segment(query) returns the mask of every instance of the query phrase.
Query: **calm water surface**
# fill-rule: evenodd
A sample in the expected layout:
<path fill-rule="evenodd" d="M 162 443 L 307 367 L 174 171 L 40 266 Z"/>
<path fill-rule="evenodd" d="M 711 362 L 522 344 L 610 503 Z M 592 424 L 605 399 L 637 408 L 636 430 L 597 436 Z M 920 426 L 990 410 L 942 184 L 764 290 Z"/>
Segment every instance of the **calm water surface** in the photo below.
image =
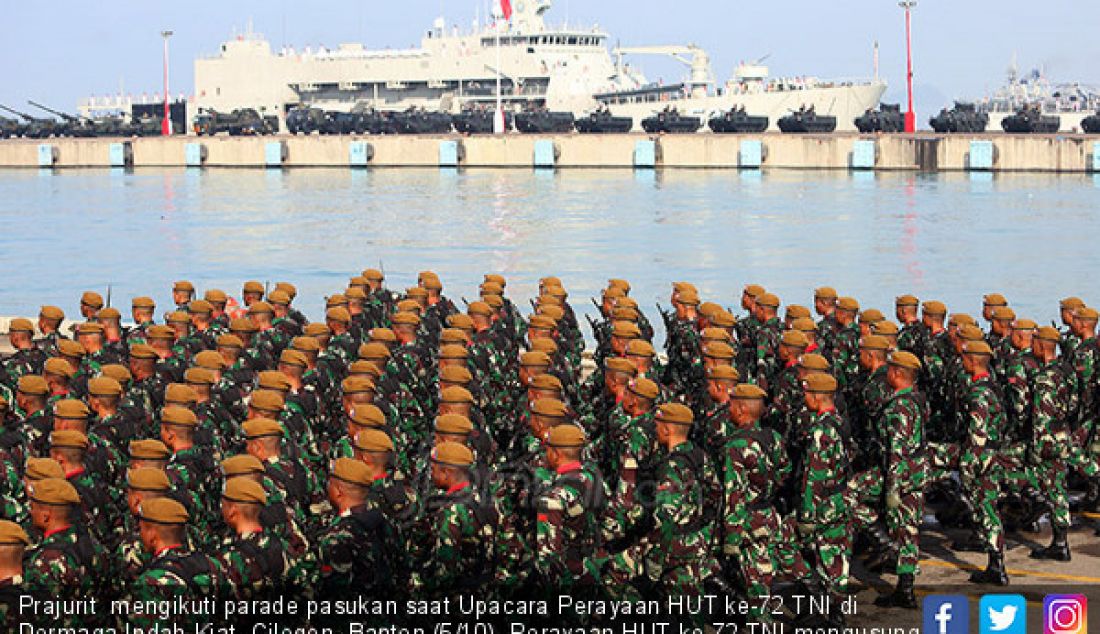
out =
<path fill-rule="evenodd" d="M 335 169 L 285 171 L 239 170 L 141 170 L 131 173 L 97 170 L 56 172 L 0 171 L 0 265 L 5 273 L 0 288 L 0 314 L 34 314 L 42 303 L 58 304 L 74 315 L 80 291 L 112 287 L 116 305 L 127 309 L 130 296 L 148 293 L 167 306 L 172 281 L 187 277 L 201 289 L 214 287 L 237 293 L 243 280 L 292 281 L 299 286 L 301 307 L 312 316 L 319 316 L 324 295 L 339 292 L 361 268 L 383 266 L 392 287 L 412 285 L 420 269 L 440 272 L 451 297 L 472 297 L 484 272 L 506 274 L 513 297 L 531 298 L 540 275 L 561 276 L 578 310 L 612 277 L 627 277 L 644 307 L 666 301 L 671 280 L 692 280 L 706 298 L 732 305 L 743 283 L 761 282 L 787 302 L 808 304 L 813 286 L 828 284 L 890 314 L 894 295 L 908 292 L 945 301 L 954 310 L 978 313 L 983 292 L 1004 292 L 1020 314 L 1046 321 L 1054 317 L 1056 299 L 1072 293 L 1100 303 L 1097 267 L 1100 238 L 1100 176 L 851 174 L 830 172 L 634 171 L 408 170 L 354 171 Z"/>

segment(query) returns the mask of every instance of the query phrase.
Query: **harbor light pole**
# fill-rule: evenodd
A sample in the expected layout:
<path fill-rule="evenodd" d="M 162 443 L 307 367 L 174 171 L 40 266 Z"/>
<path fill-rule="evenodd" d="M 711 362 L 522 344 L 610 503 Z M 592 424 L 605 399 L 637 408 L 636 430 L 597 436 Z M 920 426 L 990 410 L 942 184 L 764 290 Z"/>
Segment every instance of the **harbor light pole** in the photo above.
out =
<path fill-rule="evenodd" d="M 494 24 L 496 56 L 496 107 L 494 115 L 494 134 L 503 134 L 505 131 L 506 121 L 503 109 L 501 67 L 501 41 L 500 30 L 504 15 L 503 11 L 499 6 L 494 9 Z"/>
<path fill-rule="evenodd" d="M 169 79 L 169 66 L 168 62 L 169 56 L 169 38 L 173 35 L 173 31 L 169 30 L 165 30 L 161 32 L 163 40 L 163 64 L 164 86 L 164 115 L 162 123 L 162 136 L 170 136 L 172 133 L 172 126 L 170 114 Z"/>
<path fill-rule="evenodd" d="M 913 87 L 913 72 L 912 49 L 911 26 L 911 9 L 917 5 L 917 0 L 900 0 L 899 5 L 905 12 L 906 43 L 907 53 L 907 79 L 908 109 L 905 115 L 905 133 L 914 133 L 916 126 L 916 118 L 914 110 Z"/>

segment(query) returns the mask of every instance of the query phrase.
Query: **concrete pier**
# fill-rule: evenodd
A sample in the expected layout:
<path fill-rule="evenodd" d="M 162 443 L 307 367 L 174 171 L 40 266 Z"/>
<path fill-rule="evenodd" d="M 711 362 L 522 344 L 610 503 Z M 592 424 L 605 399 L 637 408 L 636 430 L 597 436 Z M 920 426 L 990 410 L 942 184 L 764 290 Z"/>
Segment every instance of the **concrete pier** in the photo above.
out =
<path fill-rule="evenodd" d="M 14 139 L 0 141 L 0 168 L 238 167 L 243 168 L 364 167 L 418 167 L 595 168 L 840 169 L 1009 172 L 1018 171 L 1079 173 L 1099 171 L 1100 135 L 976 135 L 861 135 L 857 134 L 793 135 L 770 133 L 751 135 L 724 135 L 701 133 L 688 135 L 594 135 L 418 136 L 333 136 L 207 137 L 179 136 L 166 138 Z"/>

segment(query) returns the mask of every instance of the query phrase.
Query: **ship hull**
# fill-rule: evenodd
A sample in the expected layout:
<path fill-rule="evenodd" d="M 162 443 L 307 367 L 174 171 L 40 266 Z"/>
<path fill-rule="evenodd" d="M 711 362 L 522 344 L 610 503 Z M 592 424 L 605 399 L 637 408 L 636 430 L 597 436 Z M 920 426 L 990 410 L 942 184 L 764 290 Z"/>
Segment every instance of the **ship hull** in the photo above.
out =
<path fill-rule="evenodd" d="M 744 94 L 729 94 L 699 98 L 688 98 L 665 101 L 621 104 L 609 103 L 608 107 L 615 116 L 628 116 L 634 118 L 636 131 L 641 131 L 640 122 L 668 105 L 674 105 L 682 115 L 699 116 L 705 120 L 736 107 L 743 107 L 749 115 L 767 117 L 769 121 L 768 131 L 779 131 L 778 120 L 803 106 L 813 106 L 817 113 L 837 117 L 837 131 L 846 132 L 856 131 L 854 120 L 868 110 L 877 107 L 886 88 L 882 82 L 856 85 L 813 88 L 798 90 Z"/>

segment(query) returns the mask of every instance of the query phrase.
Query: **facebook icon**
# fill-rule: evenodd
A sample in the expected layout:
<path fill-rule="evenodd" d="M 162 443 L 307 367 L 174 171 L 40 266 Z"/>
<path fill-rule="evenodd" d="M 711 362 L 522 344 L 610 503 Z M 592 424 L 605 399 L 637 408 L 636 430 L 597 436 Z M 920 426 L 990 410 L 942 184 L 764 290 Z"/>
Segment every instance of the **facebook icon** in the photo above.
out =
<path fill-rule="evenodd" d="M 967 597 L 963 595 L 929 595 L 923 599 L 923 634 L 969 634 L 969 609 Z"/>

